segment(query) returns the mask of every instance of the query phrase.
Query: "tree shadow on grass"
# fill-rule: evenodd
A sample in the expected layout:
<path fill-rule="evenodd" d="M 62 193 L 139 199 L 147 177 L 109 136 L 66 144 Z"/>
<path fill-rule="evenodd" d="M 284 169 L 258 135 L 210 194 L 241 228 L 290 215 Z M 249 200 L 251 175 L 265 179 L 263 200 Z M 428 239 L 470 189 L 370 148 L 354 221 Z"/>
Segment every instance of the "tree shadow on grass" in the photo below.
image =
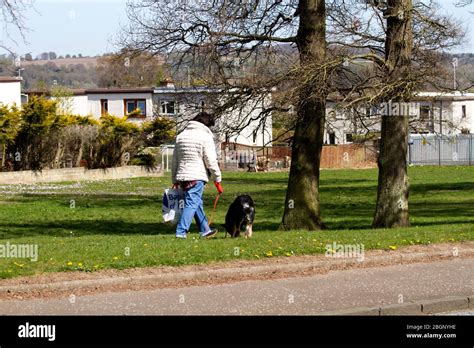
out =
<path fill-rule="evenodd" d="M 448 183 L 430 184 L 432 183 L 420 184 L 413 184 L 410 188 L 411 193 L 423 194 L 432 191 L 436 192 L 437 191 L 472 191 L 474 197 L 474 181 L 472 182 L 466 182 Z"/>
<path fill-rule="evenodd" d="M 93 235 L 148 235 L 171 234 L 175 234 L 175 228 L 169 225 L 162 223 L 124 221 L 124 220 L 100 220 L 95 221 L 87 220 L 69 220 L 60 222 L 42 222 L 12 223 L 2 224 L 0 228 L 0 238 L 4 239 L 11 238 L 39 236 L 47 236 L 68 237 L 72 235 L 76 236 Z"/>
<path fill-rule="evenodd" d="M 27 237 L 44 236 L 59 237 L 73 237 L 96 235 L 123 235 L 127 236 L 140 235 L 174 235 L 175 231 L 175 227 L 162 223 L 150 223 L 114 220 L 90 221 L 77 220 L 63 223 L 42 223 L 38 222 L 32 223 L 12 223 L 1 226 L 6 228 L 7 232 L 0 231 L 0 239 Z M 256 221 L 254 227 L 254 231 L 278 231 L 279 223 L 268 221 Z M 225 233 L 225 229 L 221 224 L 216 222 L 212 227 L 217 227 L 220 233 Z M 198 231 L 196 226 L 193 222 L 190 233 L 197 233 Z"/>
<path fill-rule="evenodd" d="M 110 218 L 95 220 L 93 215 L 87 216 L 82 215 L 82 219 L 76 218 L 59 221 L 44 221 L 43 217 L 33 217 L 36 221 L 4 222 L 0 224 L 0 239 L 28 236 L 69 236 L 71 230 L 76 235 L 149 235 L 174 234 L 174 227 L 155 221 L 144 221 L 136 215 L 136 222 L 131 215 L 128 220 Z M 342 229 L 346 230 L 369 229 L 375 209 L 376 186 L 373 180 L 365 179 L 329 179 L 321 188 L 322 216 L 329 229 Z M 415 184 L 411 187 L 412 194 L 419 199 L 427 192 L 434 192 L 434 197 L 427 202 L 413 202 L 413 197 L 410 203 L 410 217 L 417 219 L 413 226 L 435 226 L 474 223 L 474 200 L 469 199 L 470 193 L 474 198 L 474 182 L 457 182 L 459 183 Z M 26 197 L 19 196 L 18 201 L 27 203 L 48 200 L 52 202 L 52 209 L 61 212 L 61 207 L 69 209 L 69 200 L 77 196 L 76 209 L 90 208 L 92 213 L 94 208 L 109 209 L 113 210 L 119 208 L 118 212 L 126 211 L 139 208 L 147 208 L 146 214 L 150 214 L 150 208 L 160 215 L 161 203 L 161 195 L 120 195 L 80 196 L 69 194 L 54 194 L 46 197 L 34 195 Z M 256 215 L 255 231 L 277 231 L 282 217 L 286 186 L 269 188 L 256 184 L 254 178 L 250 177 L 248 181 L 244 180 L 238 188 L 242 187 L 254 198 L 256 205 Z M 215 220 L 215 225 L 220 227 L 229 206 L 237 194 L 234 188 L 224 195 L 219 202 Z M 204 199 L 207 213 L 209 217 L 216 192 L 207 191 Z M 340 196 L 344 190 L 344 196 L 353 195 L 353 201 Z M 456 191 L 443 202 L 443 197 L 448 197 L 447 191 Z M 272 182 L 286 183 L 286 181 L 276 178 Z M 462 195 L 459 202 L 454 201 L 457 195 Z M 192 230 L 197 230 L 193 223 Z M 245 185 L 246 181 L 253 185 Z"/>

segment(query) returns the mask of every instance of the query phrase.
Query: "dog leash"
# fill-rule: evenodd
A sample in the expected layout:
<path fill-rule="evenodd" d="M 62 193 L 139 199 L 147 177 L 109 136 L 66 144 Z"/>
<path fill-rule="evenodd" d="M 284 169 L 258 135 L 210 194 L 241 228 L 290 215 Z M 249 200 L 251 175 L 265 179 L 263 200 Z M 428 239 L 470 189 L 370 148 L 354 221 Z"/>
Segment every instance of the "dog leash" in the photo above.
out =
<path fill-rule="evenodd" d="M 216 196 L 214 203 L 213 210 L 212 210 L 208 225 L 211 226 L 212 222 L 212 220 L 213 220 L 217 205 L 219 198 L 221 194 L 219 192 Z"/>

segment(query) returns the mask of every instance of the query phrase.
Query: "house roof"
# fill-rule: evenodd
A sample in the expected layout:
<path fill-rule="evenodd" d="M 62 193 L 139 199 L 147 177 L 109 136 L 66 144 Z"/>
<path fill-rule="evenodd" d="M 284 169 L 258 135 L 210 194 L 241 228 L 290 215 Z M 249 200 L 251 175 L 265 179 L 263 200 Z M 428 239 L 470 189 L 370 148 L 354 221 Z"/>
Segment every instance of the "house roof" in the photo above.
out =
<path fill-rule="evenodd" d="M 2 76 L 0 76 L 0 83 L 18 82 L 21 82 L 22 80 L 22 78 L 20 77 Z"/>
<path fill-rule="evenodd" d="M 145 87 L 134 87 L 132 88 L 103 88 L 87 89 L 85 90 L 86 94 L 108 94 L 127 93 L 153 93 L 154 89 L 155 88 Z"/>
<path fill-rule="evenodd" d="M 26 90 L 22 93 L 29 95 L 38 95 L 36 96 L 44 95 L 49 96 L 51 95 L 51 91 L 49 90 L 33 89 L 30 89 Z M 68 89 L 68 92 L 73 93 L 71 94 L 75 96 L 86 95 L 85 89 Z"/>
<path fill-rule="evenodd" d="M 410 101 L 412 102 L 421 101 L 465 101 L 474 100 L 474 93 L 470 92 L 462 92 L 458 91 L 452 92 L 435 92 L 423 91 L 415 92 Z M 340 94 L 335 92 L 328 95 L 327 102 L 340 102 L 344 100 L 343 96 Z M 358 97 L 357 95 L 354 95 L 354 99 Z M 351 101 L 351 98 L 347 99 Z"/>
<path fill-rule="evenodd" d="M 461 101 L 465 101 L 474 100 L 474 93 L 457 91 L 455 92 L 419 92 L 414 96 L 413 100 L 436 100 Z"/>
<path fill-rule="evenodd" d="M 167 86 L 165 87 L 156 87 L 153 92 L 156 94 L 172 94 L 193 93 L 216 93 L 220 91 L 220 89 L 207 87 L 183 87 Z"/>
<path fill-rule="evenodd" d="M 131 93 L 153 93 L 154 89 L 147 87 L 140 87 L 136 88 L 105 88 L 83 89 L 69 89 L 67 90 L 73 94 L 71 95 L 77 96 L 93 94 L 108 94 Z M 51 95 L 51 91 L 49 89 L 48 91 L 31 89 L 26 91 L 23 93 L 30 95 Z"/>

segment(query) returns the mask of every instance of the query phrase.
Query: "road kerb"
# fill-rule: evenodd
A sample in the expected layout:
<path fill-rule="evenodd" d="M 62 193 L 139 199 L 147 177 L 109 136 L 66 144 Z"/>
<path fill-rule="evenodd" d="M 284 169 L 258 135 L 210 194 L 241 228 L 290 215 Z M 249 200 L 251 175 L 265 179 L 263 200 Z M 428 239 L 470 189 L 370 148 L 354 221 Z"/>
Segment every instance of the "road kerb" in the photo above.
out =
<path fill-rule="evenodd" d="M 460 298 L 459 296 L 455 298 L 447 298 L 439 300 L 433 300 L 425 301 L 421 302 L 421 311 L 425 314 L 430 314 L 446 312 L 450 311 L 468 309 L 469 307 L 469 298 L 467 297 Z"/>
<path fill-rule="evenodd" d="M 102 291 L 125 291 L 133 286 L 136 288 L 141 286 L 174 287 L 182 285 L 197 285 L 213 281 L 228 282 L 266 278 L 270 279 L 300 276 L 304 274 L 311 274 L 326 273 L 330 271 L 358 268 L 365 268 L 425 262 L 429 262 L 433 260 L 447 260 L 459 258 L 474 258 L 474 248 L 459 249 L 457 256 L 453 256 L 450 250 L 440 250 L 432 252 L 403 254 L 404 255 L 393 255 L 389 253 L 385 255 L 367 255 L 363 263 L 353 259 L 347 259 L 327 258 L 300 262 L 281 264 L 267 264 L 193 271 L 181 271 L 162 273 L 118 276 L 76 280 L 72 280 L 44 283 L 14 284 L 0 286 L 0 298 L 17 298 L 30 293 L 39 294 L 44 291 L 51 293 L 64 294 L 68 292 L 79 294 L 83 289 L 85 293 L 98 289 Z M 467 303 L 474 307 L 474 297 Z"/>
<path fill-rule="evenodd" d="M 349 315 L 354 316 L 371 316 L 375 315 L 386 316 L 394 316 L 413 315 L 417 316 L 434 314 L 466 309 L 473 308 L 471 301 L 474 299 L 474 295 L 469 296 L 451 297 L 427 300 L 420 300 L 402 304 L 395 304 L 372 308 L 364 307 L 345 309 L 318 313 L 318 315 L 327 316 L 336 316 L 338 315 L 345 316 Z M 472 307 L 468 307 L 470 303 Z"/>

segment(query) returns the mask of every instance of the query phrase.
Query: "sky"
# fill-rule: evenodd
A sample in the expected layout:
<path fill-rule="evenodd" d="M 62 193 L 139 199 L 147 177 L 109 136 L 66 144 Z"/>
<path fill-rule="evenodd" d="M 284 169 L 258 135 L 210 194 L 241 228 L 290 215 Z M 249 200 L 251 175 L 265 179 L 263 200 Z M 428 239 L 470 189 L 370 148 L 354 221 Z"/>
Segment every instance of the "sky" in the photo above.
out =
<path fill-rule="evenodd" d="M 36 0 L 33 7 L 24 14 L 26 18 L 26 24 L 29 30 L 25 33 L 27 44 L 20 39 L 16 40 L 21 45 L 15 46 L 9 40 L 9 46 L 13 47 L 13 51 L 20 55 L 31 53 L 34 57 L 43 52 L 55 52 L 59 55 L 74 54 L 82 54 L 86 56 L 93 56 L 110 52 L 117 51 L 117 47 L 113 43 L 113 38 L 120 29 L 121 24 L 127 23 L 125 7 L 126 0 Z M 3 41 L 5 41 L 5 33 L 3 33 Z M 16 39 L 16 33 L 11 34 Z"/>
<path fill-rule="evenodd" d="M 126 0 L 35 0 L 34 6 L 25 13 L 29 30 L 26 34 L 27 45 L 14 32 L 10 33 L 20 44 L 15 45 L 9 41 L 9 45 L 15 53 L 22 56 L 30 52 L 34 57 L 40 53 L 53 51 L 60 55 L 81 53 L 85 56 L 101 55 L 105 53 L 117 51 L 113 38 L 119 31 L 122 24 L 127 24 L 126 9 Z M 440 0 L 444 10 L 458 18 L 468 29 L 468 33 L 474 29 L 474 15 L 467 10 L 474 11 L 474 4 L 469 8 L 455 8 L 452 4 L 453 0 Z M 463 52 L 474 53 L 474 34 L 467 36 L 467 43 L 452 52 Z M 5 32 L 0 33 L 0 41 L 5 41 Z"/>

